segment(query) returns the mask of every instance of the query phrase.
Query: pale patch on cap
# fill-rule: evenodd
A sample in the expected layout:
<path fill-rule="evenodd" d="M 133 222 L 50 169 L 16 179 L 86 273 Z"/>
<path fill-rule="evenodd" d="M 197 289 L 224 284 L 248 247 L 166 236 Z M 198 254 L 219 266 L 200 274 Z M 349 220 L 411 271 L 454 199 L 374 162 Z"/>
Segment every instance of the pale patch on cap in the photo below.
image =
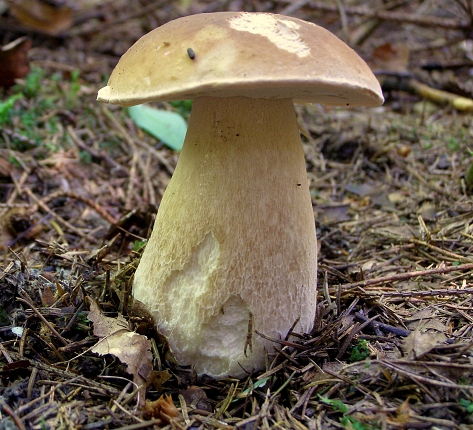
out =
<path fill-rule="evenodd" d="M 295 54 L 299 57 L 307 57 L 310 53 L 310 47 L 301 38 L 297 30 L 300 26 L 295 22 L 288 20 L 280 19 L 272 15 L 261 13 L 244 13 L 229 20 L 231 28 L 238 31 L 245 31 L 265 37 L 278 48 Z"/>

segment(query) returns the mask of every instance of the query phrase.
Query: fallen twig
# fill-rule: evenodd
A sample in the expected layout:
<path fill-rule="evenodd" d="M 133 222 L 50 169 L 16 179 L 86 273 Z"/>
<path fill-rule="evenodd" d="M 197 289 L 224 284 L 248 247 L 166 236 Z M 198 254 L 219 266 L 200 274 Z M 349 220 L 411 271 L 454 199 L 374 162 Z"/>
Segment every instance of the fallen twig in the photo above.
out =
<path fill-rule="evenodd" d="M 17 427 L 21 430 L 26 430 L 26 428 L 19 417 L 18 416 L 7 404 L 2 401 L 1 405 L 3 409 L 12 419 Z"/>
<path fill-rule="evenodd" d="M 361 321 L 368 322 L 368 326 L 381 329 L 383 331 L 391 333 L 397 336 L 407 337 L 410 333 L 411 335 L 411 331 L 386 324 L 371 320 L 360 313 L 355 311 L 355 317 Z"/>
<path fill-rule="evenodd" d="M 63 338 L 57 330 L 52 326 L 50 322 L 46 320 L 42 314 L 36 309 L 33 303 L 32 303 L 28 300 L 24 298 L 17 298 L 16 300 L 21 302 L 27 304 L 31 309 L 42 321 L 48 328 L 64 346 L 67 346 L 70 342 Z"/>
<path fill-rule="evenodd" d="M 111 224 L 116 224 L 118 221 L 102 207 L 99 204 L 88 198 L 71 191 L 60 190 L 52 193 L 44 197 L 42 200 L 45 203 L 60 197 L 65 197 L 77 200 L 85 204 L 93 209 L 108 222 Z"/>
<path fill-rule="evenodd" d="M 340 286 L 345 291 L 353 288 L 366 287 L 401 281 L 418 277 L 422 277 L 453 272 L 456 271 L 464 271 L 473 270 L 473 263 L 466 264 L 455 266 L 444 266 L 437 268 L 410 272 L 386 276 L 374 279 L 370 279 Z M 447 289 L 426 291 L 398 292 L 387 293 L 385 292 L 380 292 L 380 294 L 393 296 L 428 295 L 438 294 L 442 295 L 465 294 L 469 294 L 473 293 L 473 288 L 468 288 L 464 289 Z M 435 291 L 438 293 L 433 293 Z"/>
<path fill-rule="evenodd" d="M 465 390 L 473 390 L 473 385 L 462 384 L 458 384 L 453 382 L 445 382 L 422 376 L 412 371 L 409 371 L 400 366 L 386 360 L 375 360 L 374 362 L 380 363 L 381 365 L 386 367 L 414 380 L 429 385 Z M 405 365 L 411 366 L 412 364 L 410 362 L 406 362 Z M 428 363 L 427 366 L 431 365 L 431 363 Z"/>
<path fill-rule="evenodd" d="M 37 205 L 43 210 L 49 214 L 57 221 L 63 225 L 68 229 L 79 236 L 94 244 L 99 241 L 93 237 L 88 235 L 68 222 L 67 220 L 57 214 L 44 203 L 44 201 L 36 197 L 32 191 L 28 188 L 24 188 L 23 190 L 30 198 L 34 200 Z"/>
<path fill-rule="evenodd" d="M 473 111 L 473 99 L 465 97 L 449 92 L 437 89 L 430 86 L 415 79 L 411 74 L 406 72 L 396 73 L 381 71 L 377 71 L 376 76 L 387 75 L 384 79 L 381 79 L 383 90 L 388 91 L 395 89 L 415 94 L 440 105 L 450 105 L 455 109 L 460 111 L 469 112 Z"/>
<path fill-rule="evenodd" d="M 471 20 L 466 19 L 464 20 L 421 15 L 390 11 L 369 9 L 365 7 L 345 6 L 345 13 L 349 15 L 359 15 L 368 18 L 376 18 L 387 21 L 399 22 L 404 24 L 408 23 L 422 26 L 446 28 L 459 30 L 468 29 L 472 25 Z M 313 10 L 320 10 L 328 12 L 338 12 L 338 7 L 336 4 L 317 1 L 310 1 L 303 5 Z"/>

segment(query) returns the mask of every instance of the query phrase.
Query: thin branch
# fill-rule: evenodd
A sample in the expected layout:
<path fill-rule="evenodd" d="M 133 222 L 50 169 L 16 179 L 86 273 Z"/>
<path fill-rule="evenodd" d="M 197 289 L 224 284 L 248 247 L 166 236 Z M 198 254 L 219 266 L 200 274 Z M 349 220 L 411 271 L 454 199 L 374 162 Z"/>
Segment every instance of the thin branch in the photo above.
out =
<path fill-rule="evenodd" d="M 409 272 L 372 279 L 365 280 L 349 284 L 341 285 L 342 290 L 347 290 L 353 288 L 363 287 L 363 288 L 377 285 L 381 285 L 394 282 L 407 280 L 414 278 L 448 273 L 456 271 L 466 271 L 473 270 L 473 263 L 466 264 L 455 266 L 443 266 L 438 268 Z M 438 290 L 436 291 L 446 295 L 455 294 L 470 294 L 473 292 L 473 288 L 468 289 L 454 290 L 450 289 Z M 426 295 L 427 292 L 431 296 L 432 294 L 429 290 L 428 292 L 422 291 L 413 292 L 414 295 Z M 383 295 L 397 295 L 401 296 L 405 293 L 383 293 Z"/>
<path fill-rule="evenodd" d="M 377 18 L 381 20 L 413 24 L 421 26 L 436 27 L 459 30 L 469 29 L 472 25 L 471 19 L 459 20 L 461 19 L 443 18 L 432 16 L 425 16 L 400 12 L 381 10 L 377 10 L 369 9 L 365 7 L 348 6 L 344 8 L 347 15 L 359 15 L 368 18 Z M 307 6 L 311 9 L 338 13 L 338 6 L 335 4 L 331 4 L 318 1 L 312 1 Z"/>

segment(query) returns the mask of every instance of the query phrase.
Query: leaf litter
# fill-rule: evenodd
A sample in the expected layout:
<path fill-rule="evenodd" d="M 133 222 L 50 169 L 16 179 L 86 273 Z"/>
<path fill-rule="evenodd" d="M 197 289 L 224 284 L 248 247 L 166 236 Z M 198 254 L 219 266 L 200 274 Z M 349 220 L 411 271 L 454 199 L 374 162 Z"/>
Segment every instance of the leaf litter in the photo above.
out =
<path fill-rule="evenodd" d="M 139 404 L 143 405 L 146 392 L 146 386 L 143 386 L 149 378 L 153 367 L 152 363 L 151 342 L 144 336 L 134 332 L 128 328 L 128 322 L 120 315 L 113 318 L 105 316 L 101 313 L 99 306 L 92 300 L 90 306 L 90 311 L 87 318 L 93 323 L 93 334 L 99 338 L 99 341 L 91 348 L 91 352 L 101 355 L 110 354 L 118 358 L 121 362 L 127 366 L 127 372 L 133 376 L 133 381 L 136 387 L 144 387 L 140 392 L 141 396 Z"/>
<path fill-rule="evenodd" d="M 104 5 L 77 2 L 73 26 L 61 38 L 33 35 L 29 75 L 2 94 L 0 110 L 0 223 L 3 258 L 0 274 L 0 428 L 78 428 L 87 429 L 190 428 L 385 429 L 411 428 L 468 429 L 473 424 L 473 230 L 473 219 L 470 172 L 473 164 L 471 116 L 443 102 L 436 106 L 397 84 L 386 87 L 387 102 L 382 108 L 346 110 L 309 106 L 297 106 L 317 227 L 319 244 L 319 300 L 313 332 L 280 340 L 276 351 L 268 356 L 266 370 L 241 380 L 197 378 L 192 368 L 179 368 L 147 314 L 134 304 L 130 294 L 133 275 L 154 214 L 177 161 L 177 154 L 136 127 L 120 108 L 97 106 L 94 95 L 122 52 L 147 30 L 182 14 L 218 10 L 220 2 L 151 2 L 145 5 L 118 1 Z M 444 5 L 440 16 L 431 4 L 417 2 L 384 11 L 384 21 L 354 5 L 346 6 L 344 25 L 340 25 L 339 10 L 324 2 L 300 3 L 232 1 L 229 7 L 297 14 L 359 42 L 358 49 L 367 59 L 382 46 L 383 67 L 401 81 L 400 67 L 430 85 L 471 98 L 467 84 L 472 52 L 464 33 L 468 7 L 460 1 Z M 125 339 L 142 352 L 118 351 Z M 8 28 L 12 15 L 0 16 L 1 28 Z M 406 45 L 415 50 L 406 65 Z M 156 107 L 170 111 L 175 107 L 162 104 Z M 24 35 L 16 32 L 4 44 Z M 451 74 L 451 65 L 465 63 Z"/>

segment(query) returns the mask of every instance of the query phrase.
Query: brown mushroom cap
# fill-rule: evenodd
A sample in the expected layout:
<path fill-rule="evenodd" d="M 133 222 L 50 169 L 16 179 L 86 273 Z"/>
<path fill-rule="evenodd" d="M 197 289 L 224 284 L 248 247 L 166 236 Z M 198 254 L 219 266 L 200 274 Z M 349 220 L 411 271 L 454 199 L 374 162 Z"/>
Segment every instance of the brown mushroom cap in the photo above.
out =
<path fill-rule="evenodd" d="M 378 81 L 364 61 L 347 45 L 327 30 L 314 24 L 291 17 L 265 13 L 220 12 L 188 16 L 174 20 L 152 31 L 141 38 L 123 55 L 112 74 L 107 85 L 99 91 L 98 100 L 127 106 L 146 102 L 191 99 L 201 96 L 224 97 L 241 96 L 255 98 L 291 98 L 295 101 L 345 106 L 378 106 L 384 101 Z"/>

